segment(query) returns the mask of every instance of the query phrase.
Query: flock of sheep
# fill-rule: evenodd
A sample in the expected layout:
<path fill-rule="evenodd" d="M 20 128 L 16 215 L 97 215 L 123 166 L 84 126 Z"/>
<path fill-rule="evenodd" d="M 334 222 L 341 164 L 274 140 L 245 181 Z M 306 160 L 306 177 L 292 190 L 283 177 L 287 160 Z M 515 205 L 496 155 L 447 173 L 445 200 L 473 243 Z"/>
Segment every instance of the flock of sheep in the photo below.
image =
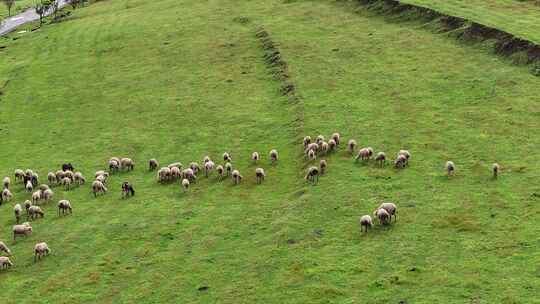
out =
<path fill-rule="evenodd" d="M 18 237 L 29 235 L 32 231 L 31 221 L 44 217 L 45 213 L 39 205 L 48 203 L 52 200 L 54 193 L 50 187 L 55 186 L 63 186 L 67 192 L 75 185 L 81 186 L 87 181 L 82 173 L 74 170 L 73 166 L 69 163 L 63 165 L 61 170 L 48 173 L 47 178 L 48 184 L 39 184 L 39 176 L 34 171 L 29 169 L 25 171 L 18 169 L 14 172 L 15 182 L 22 182 L 27 192 L 31 193 L 31 200 L 27 200 L 22 204 L 15 204 L 13 209 L 17 225 L 13 225 L 13 243 Z M 230 176 L 233 184 L 238 185 L 244 180 L 239 170 L 233 168 L 231 155 L 227 152 L 222 154 L 223 164 L 218 165 L 208 156 L 203 157 L 202 166 L 195 162 L 191 162 L 185 169 L 182 163 L 176 162 L 160 168 L 159 162 L 155 159 L 150 159 L 147 166 L 151 172 L 157 170 L 157 182 L 162 183 L 180 181 L 180 185 L 183 192 L 187 192 L 191 184 L 196 183 L 198 174 L 202 172 L 208 178 L 215 170 L 220 181 Z M 313 140 L 309 135 L 303 138 L 303 146 L 305 157 L 310 161 L 315 161 L 317 157 L 326 156 L 339 148 L 341 137 L 339 133 L 334 133 L 327 142 L 322 134 L 318 136 Z M 120 171 L 130 171 L 134 169 L 135 163 L 132 159 L 113 157 L 108 160 L 109 171 L 101 170 L 95 173 L 91 189 L 94 196 L 107 193 L 107 180 L 110 174 Z M 373 158 L 378 166 L 385 166 L 387 162 L 387 156 L 383 151 L 375 154 L 373 148 L 369 147 L 360 148 L 357 152 L 357 143 L 354 139 L 350 139 L 347 144 L 347 151 L 358 161 L 368 162 Z M 377 207 L 373 213 L 374 218 L 382 225 L 392 224 L 392 219 L 397 220 L 397 206 L 390 202 L 384 202 Z M 325 159 L 321 159 L 318 166 L 311 166 L 306 170 L 305 181 L 315 184 L 318 182 L 319 176 L 325 174 L 328 164 Z M 397 170 L 407 167 L 412 154 L 406 150 L 400 150 L 392 164 Z M 2 183 L 3 189 L 0 196 L 0 205 L 4 202 L 9 202 L 13 196 L 10 190 L 11 182 L 10 177 L 5 177 Z M 9 258 L 11 251 L 4 242 L 0 241 L 0 251 L 9 256 L 0 256 L 0 268 L 7 268 L 13 265 Z M 34 261 L 52 252 L 46 243 L 40 242 L 34 246 Z M 60 200 L 57 205 L 58 209 L 58 216 L 71 214 L 73 210 L 70 200 Z M 367 232 L 374 224 L 374 220 L 370 214 L 361 216 L 359 222 L 361 230 Z M 123 182 L 122 187 L 122 198 L 132 196 L 136 193 L 130 182 Z M 267 175 L 262 167 L 256 167 L 254 176 L 257 184 L 262 183 Z M 454 174 L 456 167 L 452 161 L 447 161 L 445 165 L 446 174 L 450 177 Z M 273 149 L 268 153 L 271 164 L 276 164 L 279 158 L 278 150 Z M 492 172 L 494 179 L 498 177 L 501 167 L 495 163 L 492 167 Z M 257 164 L 261 158 L 258 152 L 253 152 L 251 156 L 252 163 Z M 26 222 L 20 224 L 23 213 L 23 206 L 26 211 Z"/>

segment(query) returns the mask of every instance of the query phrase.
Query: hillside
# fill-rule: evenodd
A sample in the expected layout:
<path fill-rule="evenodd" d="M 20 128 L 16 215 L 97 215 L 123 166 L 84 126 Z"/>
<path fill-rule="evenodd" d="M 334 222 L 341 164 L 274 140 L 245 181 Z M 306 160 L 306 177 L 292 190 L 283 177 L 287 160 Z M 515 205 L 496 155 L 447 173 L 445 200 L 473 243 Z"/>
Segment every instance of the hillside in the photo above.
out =
<path fill-rule="evenodd" d="M 30 198 L 20 183 L 13 187 L 14 200 L 0 206 L 0 238 L 12 248 L 14 267 L 0 271 L 0 285 L 4 303 L 418 303 L 538 303 L 540 230 L 538 138 L 540 89 L 538 77 L 482 49 L 465 45 L 412 24 L 386 21 L 348 1 L 285 1 L 107 0 L 76 10 L 68 20 L 32 32 L 0 38 L 0 95 L 1 176 L 12 175 L 15 168 L 34 168 L 42 178 L 69 161 L 91 181 L 70 192 L 56 186 L 54 202 L 45 206 L 46 218 L 33 221 L 33 234 L 12 244 L 11 228 L 15 222 L 11 206 Z M 182 193 L 179 183 L 160 185 L 147 167 L 148 159 L 156 157 L 162 164 L 200 162 L 208 154 L 219 164 L 223 151 L 231 152 L 234 166 L 245 176 L 241 185 L 201 176 L 187 193 Z M 340 150 L 326 157 L 330 168 L 315 187 L 302 180 L 309 163 L 302 157 L 301 136 L 342 133 Z M 402 170 L 354 162 L 343 144 L 352 138 L 393 158 L 400 148 L 412 152 L 410 166 Z M 282 82 L 270 73 L 257 31 L 264 27 L 286 63 L 289 83 L 294 85 L 296 100 L 280 94 Z M 136 170 L 111 176 L 108 194 L 94 199 L 89 187 L 96 170 L 105 168 L 110 156 L 132 157 Z M 382 200 L 394 201 L 399 207 L 397 222 L 361 234 L 357 218 L 372 213 Z M 269 175 L 262 185 L 256 185 L 250 155 L 257 150 L 264 156 L 260 164 Z M 54 252 L 36 264 L 31 251 L 38 241 L 46 241 Z M 73 201 L 73 216 L 57 217 L 56 202 L 63 197 Z M 133 183 L 138 194 L 122 201 L 119 187 L 125 179 Z M 448 159 L 457 163 L 456 175 L 448 179 L 443 166 Z M 499 179 L 491 179 L 490 167 L 496 161 L 504 168 Z M 269 165 L 268 150 L 278 149 L 281 157 L 277 165 Z"/>

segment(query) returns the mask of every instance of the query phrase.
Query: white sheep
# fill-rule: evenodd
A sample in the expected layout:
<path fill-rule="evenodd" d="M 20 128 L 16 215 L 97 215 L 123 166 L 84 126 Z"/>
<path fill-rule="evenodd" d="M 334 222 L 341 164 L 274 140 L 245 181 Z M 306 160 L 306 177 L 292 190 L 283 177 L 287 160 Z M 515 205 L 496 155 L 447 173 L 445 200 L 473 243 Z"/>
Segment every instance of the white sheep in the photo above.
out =
<path fill-rule="evenodd" d="M 100 193 L 105 194 L 108 190 L 103 183 L 97 180 L 92 183 L 92 191 L 95 197 Z"/>
<path fill-rule="evenodd" d="M 256 178 L 256 182 L 257 184 L 261 184 L 264 180 L 266 176 L 265 171 L 263 168 L 257 168 L 255 171 Z"/>
<path fill-rule="evenodd" d="M 381 167 L 385 165 L 386 161 L 386 154 L 383 152 L 378 152 L 375 158 L 376 163 L 378 163 Z"/>
<path fill-rule="evenodd" d="M 450 176 L 454 174 L 455 170 L 455 164 L 451 161 L 447 161 L 445 165 L 445 168 L 448 176 Z"/>
<path fill-rule="evenodd" d="M 329 151 L 330 150 L 329 145 L 327 142 L 323 141 L 322 143 L 321 141 L 320 147 L 320 151 L 324 154 L 326 155 Z"/>
<path fill-rule="evenodd" d="M 369 228 L 372 228 L 373 226 L 373 221 L 371 216 L 369 215 L 365 215 L 360 218 L 361 233 L 365 227 L 365 232 L 367 232 Z"/>
<path fill-rule="evenodd" d="M 54 186 L 57 182 L 56 174 L 54 172 L 50 172 L 47 174 L 47 178 L 49 185 Z"/>
<path fill-rule="evenodd" d="M 324 175 L 326 171 L 327 167 L 327 161 L 323 159 L 321 159 L 319 163 L 319 165 L 320 175 Z"/>
<path fill-rule="evenodd" d="M 24 171 L 20 169 L 16 169 L 14 172 L 15 181 L 23 181 L 25 175 Z"/>
<path fill-rule="evenodd" d="M 82 185 L 86 182 L 86 180 L 82 173 L 80 172 L 75 172 L 74 177 L 74 179 L 80 187 Z"/>
<path fill-rule="evenodd" d="M 31 220 L 33 220 L 39 217 L 43 218 L 44 216 L 44 212 L 39 206 L 33 205 L 28 209 L 28 218 Z"/>
<path fill-rule="evenodd" d="M 397 207 L 394 203 L 386 202 L 387 203 L 383 203 L 376 209 L 385 209 L 388 213 L 390 217 L 390 223 L 392 219 L 392 217 L 394 217 L 394 221 L 397 221 Z"/>
<path fill-rule="evenodd" d="M 52 200 L 52 198 L 54 194 L 54 192 L 50 189 L 46 189 L 46 190 L 42 192 L 42 199 L 47 202 L 50 202 L 48 201 Z"/>
<path fill-rule="evenodd" d="M 116 172 L 120 170 L 121 164 L 120 166 L 120 161 L 116 159 L 110 159 L 108 163 L 109 169 L 112 172 Z"/>
<path fill-rule="evenodd" d="M 105 179 L 109 177 L 110 176 L 109 172 L 102 170 L 98 170 L 100 171 L 96 171 L 95 176 L 96 179 L 98 176 L 102 176 L 106 178 Z"/>
<path fill-rule="evenodd" d="M 4 177 L 3 182 L 3 188 L 8 189 L 10 185 L 11 181 L 9 177 Z"/>
<path fill-rule="evenodd" d="M 69 214 L 72 214 L 72 208 L 71 204 L 69 200 L 60 200 L 58 203 L 58 216 L 62 215 L 60 214 L 64 215 L 69 212 Z"/>
<path fill-rule="evenodd" d="M 239 170 L 233 170 L 231 176 L 234 184 L 237 185 L 240 183 L 243 178 L 244 177 L 240 174 Z"/>
<path fill-rule="evenodd" d="M 184 193 L 188 191 L 190 184 L 189 180 L 185 178 L 182 181 L 181 185 Z"/>
<path fill-rule="evenodd" d="M 311 162 L 312 161 L 316 159 L 316 155 L 315 151 L 310 149 L 308 152 L 308 158 Z"/>
<path fill-rule="evenodd" d="M 231 163 L 226 163 L 225 166 L 226 175 L 229 176 L 231 173 L 233 169 L 233 167 Z"/>
<path fill-rule="evenodd" d="M 253 152 L 251 158 L 252 160 L 255 164 L 260 160 L 260 156 L 258 152 Z"/>
<path fill-rule="evenodd" d="M 61 182 L 64 177 L 65 177 L 64 172 L 65 171 L 59 170 L 55 173 L 57 183 Z"/>
<path fill-rule="evenodd" d="M 96 177 L 95 180 L 102 182 L 104 184 L 106 184 L 107 179 L 105 175 L 100 175 Z"/>
<path fill-rule="evenodd" d="M 40 191 L 37 191 L 33 192 L 33 193 L 31 197 L 32 199 L 32 204 L 37 204 L 41 200 L 41 196 L 42 192 Z"/>
<path fill-rule="evenodd" d="M 411 156 L 411 153 L 407 150 L 403 150 L 403 149 L 398 152 L 398 156 L 401 155 L 405 156 L 406 160 L 405 165 L 408 165 L 409 160 Z"/>
<path fill-rule="evenodd" d="M 319 169 L 316 167 L 313 166 L 309 168 L 305 177 L 305 180 L 313 182 L 315 185 L 318 181 L 319 175 Z"/>
<path fill-rule="evenodd" d="M 25 186 L 26 191 L 28 192 L 32 192 L 33 190 L 33 186 L 30 180 L 28 180 Z"/>
<path fill-rule="evenodd" d="M 319 145 L 316 143 L 311 143 L 307 145 L 307 147 L 304 152 L 305 152 L 306 156 L 308 154 L 310 150 L 314 151 L 315 152 L 319 149 Z"/>
<path fill-rule="evenodd" d="M 3 252 L 7 255 L 9 256 L 11 255 L 11 251 L 4 242 L 0 241 L 0 252 L 4 251 Z"/>
<path fill-rule="evenodd" d="M 30 200 L 26 200 L 24 203 L 25 211 L 26 209 L 26 213 L 28 216 L 28 210 L 31 205 L 32 207 L 32 202 Z"/>
<path fill-rule="evenodd" d="M 172 167 L 176 167 L 180 169 L 181 171 L 183 168 L 183 164 L 180 162 L 175 162 L 170 164 L 167 166 L 170 170 Z"/>
<path fill-rule="evenodd" d="M 211 159 L 208 155 L 204 157 L 203 160 L 203 165 L 212 160 Z"/>
<path fill-rule="evenodd" d="M 206 162 L 204 165 L 205 172 L 205 176 L 208 177 L 211 172 L 214 168 L 215 165 L 213 161 L 209 160 L 211 161 Z"/>
<path fill-rule="evenodd" d="M 64 178 L 69 178 L 72 182 L 74 179 L 74 173 L 71 171 L 68 170 L 64 171 Z"/>
<path fill-rule="evenodd" d="M 232 162 L 232 158 L 230 154 L 228 152 L 224 152 L 223 155 L 223 160 L 226 162 Z"/>
<path fill-rule="evenodd" d="M 47 244 L 45 242 L 41 242 L 41 243 L 36 244 L 34 248 L 34 263 L 37 259 L 41 259 L 42 257 L 47 255 L 51 253 L 51 251 Z"/>
<path fill-rule="evenodd" d="M 406 156 L 404 155 L 398 155 L 394 163 L 394 167 L 397 168 L 404 168 L 406 166 L 407 160 Z"/>
<path fill-rule="evenodd" d="M 170 176 L 172 180 L 175 180 L 180 178 L 181 176 L 181 170 L 177 167 L 172 167 L 170 170 Z"/>
<path fill-rule="evenodd" d="M 196 183 L 196 176 L 193 169 L 189 168 L 182 170 L 182 177 L 183 179 L 187 179 L 192 183 Z"/>
<path fill-rule="evenodd" d="M 21 215 L 22 215 L 22 206 L 20 204 L 16 204 L 13 209 L 16 220 L 16 223 L 19 224 Z"/>
<path fill-rule="evenodd" d="M 159 162 L 155 159 L 150 159 L 149 162 L 149 171 L 153 171 L 157 169 L 159 166 Z"/>
<path fill-rule="evenodd" d="M 322 135 L 318 135 L 316 138 L 315 143 L 320 146 L 320 145 L 324 140 L 325 142 L 325 137 Z"/>
<path fill-rule="evenodd" d="M 356 140 L 352 139 L 351 139 L 348 141 L 347 148 L 350 154 L 353 154 L 356 148 L 357 144 Z"/>
<path fill-rule="evenodd" d="M 157 176 L 158 182 L 162 183 L 168 181 L 171 177 L 171 169 L 167 167 L 163 167 L 159 170 L 158 171 Z"/>
<path fill-rule="evenodd" d="M 222 165 L 218 165 L 216 168 L 216 171 L 218 175 L 220 180 L 224 178 L 225 174 L 225 170 L 223 166 Z"/>
<path fill-rule="evenodd" d="M 135 164 L 133 160 L 129 158 L 122 158 L 120 161 L 120 165 L 121 169 L 125 169 L 128 171 L 130 171 L 134 169 L 134 166 Z"/>
<path fill-rule="evenodd" d="M 22 235 L 27 236 L 27 235 L 32 233 L 32 229 L 31 225 L 27 222 L 24 223 L 19 225 L 14 225 L 12 229 L 14 242 L 16 242 L 16 238 L 18 235 Z"/>
<path fill-rule="evenodd" d="M 10 190 L 6 188 L 7 189 L 3 189 L 1 193 L 1 197 L 2 201 L 7 202 L 9 202 L 13 196 Z"/>
<path fill-rule="evenodd" d="M 360 149 L 355 159 L 357 162 L 359 159 L 364 160 L 369 160 L 372 156 L 374 152 L 373 148 L 369 147 L 365 148 Z"/>
<path fill-rule="evenodd" d="M 335 132 L 335 133 L 332 134 L 331 139 L 332 140 L 336 143 L 336 146 L 338 146 L 340 142 L 340 133 Z"/>
<path fill-rule="evenodd" d="M 3 269 L 7 269 L 13 266 L 13 264 L 9 258 L 10 257 L 6 257 L 2 256 L 1 258 L 0 256 L 0 268 Z"/>
<path fill-rule="evenodd" d="M 494 163 L 492 166 L 492 167 L 493 178 L 497 179 L 500 171 L 500 165 L 498 163 Z"/>
<path fill-rule="evenodd" d="M 374 215 L 379 221 L 381 225 L 385 225 L 389 223 L 390 216 L 388 212 L 384 209 L 381 208 L 374 211 Z"/>
<path fill-rule="evenodd" d="M 311 144 L 312 140 L 313 139 L 309 136 L 305 136 L 303 140 L 304 149 L 306 149 L 309 144 Z"/>
<path fill-rule="evenodd" d="M 199 164 L 195 162 L 191 162 L 190 164 L 190 168 L 192 169 L 194 174 L 196 175 L 200 172 L 201 168 Z"/>
<path fill-rule="evenodd" d="M 278 151 L 276 149 L 272 149 L 269 154 L 272 165 L 273 164 L 278 161 L 279 156 L 278 155 Z"/>
<path fill-rule="evenodd" d="M 334 139 L 330 139 L 328 142 L 328 151 L 330 151 L 331 152 L 336 150 L 337 146 L 337 144 L 335 140 Z"/>
<path fill-rule="evenodd" d="M 70 177 L 67 177 L 67 176 L 62 179 L 62 184 L 67 192 L 68 190 L 69 192 L 72 183 L 72 179 L 68 178 Z"/>

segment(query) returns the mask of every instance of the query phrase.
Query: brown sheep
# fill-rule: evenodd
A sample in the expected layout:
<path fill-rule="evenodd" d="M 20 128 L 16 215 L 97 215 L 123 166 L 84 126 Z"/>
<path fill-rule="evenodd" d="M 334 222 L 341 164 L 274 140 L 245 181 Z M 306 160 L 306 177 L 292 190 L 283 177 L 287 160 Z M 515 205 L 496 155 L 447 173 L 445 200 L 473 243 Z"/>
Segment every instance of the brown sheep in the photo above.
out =
<path fill-rule="evenodd" d="M 326 171 L 327 167 L 327 161 L 323 159 L 321 159 L 319 163 L 320 175 L 324 175 Z"/>

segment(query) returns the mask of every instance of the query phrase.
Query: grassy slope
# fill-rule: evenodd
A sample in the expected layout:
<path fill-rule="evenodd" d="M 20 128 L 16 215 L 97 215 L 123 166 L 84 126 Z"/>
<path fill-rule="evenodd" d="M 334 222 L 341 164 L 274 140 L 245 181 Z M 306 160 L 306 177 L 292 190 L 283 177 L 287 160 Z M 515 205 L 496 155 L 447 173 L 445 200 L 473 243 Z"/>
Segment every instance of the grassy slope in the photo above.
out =
<path fill-rule="evenodd" d="M 35 4 L 35 0 L 16 0 L 11 10 L 11 14 L 12 16 L 18 13 Z M 0 20 L 4 19 L 4 18 L 8 17 L 8 11 L 6 7 L 3 3 L 0 3 Z"/>
<path fill-rule="evenodd" d="M 1 101 L 0 127 L 4 145 L 0 168 L 6 175 L 17 167 L 35 167 L 42 175 L 70 159 L 89 177 L 112 155 L 128 155 L 139 161 L 135 172 L 112 178 L 112 193 L 95 201 L 86 187 L 66 193 L 57 188 L 57 198 L 67 197 L 75 203 L 75 215 L 58 220 L 51 205 L 46 219 L 35 222 L 35 234 L 13 246 L 15 267 L 0 274 L 0 286 L 8 303 L 32 302 L 39 294 L 52 303 L 160 301 L 243 303 L 394 303 L 404 299 L 410 303 L 465 302 L 535 303 L 539 291 L 538 254 L 539 210 L 532 193 L 538 192 L 535 155 L 540 139 L 534 135 L 538 125 L 538 81 L 523 68 L 510 66 L 499 59 L 407 24 L 387 24 L 382 18 L 352 13 L 353 7 L 321 1 L 247 3 L 189 0 L 154 3 L 139 1 L 106 1 L 77 12 L 74 19 L 10 42 L 1 59 L 0 80 L 11 79 Z M 295 117 L 283 99 L 276 95 L 276 85 L 264 68 L 252 28 L 262 23 L 278 42 L 305 103 L 305 129 L 313 135 L 341 130 L 345 138 L 355 137 L 360 143 L 393 154 L 402 146 L 414 152 L 411 167 L 401 172 L 353 164 L 342 151 L 330 158 L 330 171 L 317 188 L 299 185 L 291 122 Z M 144 168 L 146 158 L 157 157 L 163 162 L 199 160 L 208 152 L 217 159 L 221 151 L 230 150 L 248 181 L 239 188 L 204 180 L 183 196 L 177 186 L 159 186 Z M 356 217 L 370 212 L 380 199 L 396 200 L 401 208 L 397 225 L 360 236 Z M 276 146 L 283 157 L 278 167 L 270 169 L 266 185 L 254 187 L 248 159 L 251 150 L 267 151 Z M 47 240 L 55 254 L 35 266 L 31 261 L 31 248 L 36 241 Z M 0 239 L 8 240 L 13 219 L 9 206 L 0 206 Z M 134 182 L 138 191 L 136 198 L 120 202 L 117 190 L 123 178 Z M 443 177 L 441 167 L 448 158 L 457 162 L 458 175 L 450 181 Z M 495 160 L 502 164 L 506 172 L 500 181 L 489 180 L 488 167 Z M 233 21 L 236 16 L 249 16 L 252 23 L 243 26 Z M 28 196 L 17 190 L 15 202 Z M 208 292 L 196 291 L 203 285 L 211 286 Z"/>
<path fill-rule="evenodd" d="M 405 3 L 409 3 L 431 8 L 444 13 L 465 18 L 482 24 L 501 29 L 508 32 L 540 44 L 540 6 L 531 1 L 505 0 L 401 0 Z"/>

